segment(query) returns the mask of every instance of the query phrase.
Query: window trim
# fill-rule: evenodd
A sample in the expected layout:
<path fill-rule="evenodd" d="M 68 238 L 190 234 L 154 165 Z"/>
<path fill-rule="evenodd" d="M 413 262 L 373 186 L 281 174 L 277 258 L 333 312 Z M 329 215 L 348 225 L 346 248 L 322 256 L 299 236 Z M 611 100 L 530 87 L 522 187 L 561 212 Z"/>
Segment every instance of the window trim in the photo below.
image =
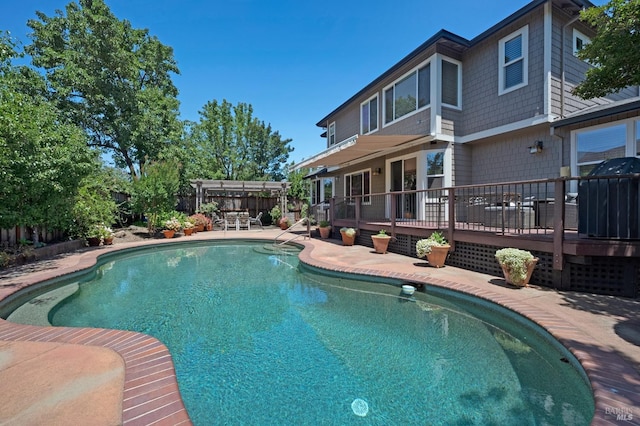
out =
<path fill-rule="evenodd" d="M 579 134 L 593 131 L 610 127 L 625 126 L 625 156 L 635 156 L 640 158 L 640 155 L 633 154 L 636 147 L 636 136 L 640 123 L 640 117 L 632 117 L 627 119 L 614 121 L 602 124 L 589 126 L 571 131 L 571 155 L 570 164 L 572 176 L 579 176 L 579 167 L 583 165 L 596 164 L 600 162 L 578 163 L 578 136 Z M 575 192 L 575 181 L 572 184 L 572 191 Z"/>
<path fill-rule="evenodd" d="M 335 121 L 331 123 L 330 123 L 327 129 L 327 146 L 330 147 L 336 144 L 336 125 Z M 333 137 L 333 142 L 332 140 Z"/>
<path fill-rule="evenodd" d="M 430 69 L 429 75 L 431 76 L 434 71 L 432 58 L 429 59 L 419 64 L 386 86 L 382 90 L 382 113 L 380 114 L 382 118 L 382 127 L 384 128 L 416 114 L 431 107 L 431 99 L 434 88 L 430 85 L 430 89 L 428 99 L 428 103 L 422 107 L 418 107 L 419 81 L 419 71 L 429 65 Z M 393 87 L 394 88 L 396 84 L 404 80 L 413 74 L 415 75 L 416 83 L 415 89 L 416 101 L 416 109 L 400 117 L 395 118 L 388 122 L 386 121 L 387 107 L 386 96 L 389 89 Z M 394 100 L 394 106 L 395 104 L 395 98 Z"/>
<path fill-rule="evenodd" d="M 336 182 L 334 177 L 328 177 L 323 176 L 317 177 L 311 180 L 310 191 L 309 197 L 312 205 L 328 205 L 328 199 L 326 196 L 326 190 L 325 181 L 330 181 L 332 189 L 332 193 L 335 193 L 335 188 Z M 316 201 L 315 203 L 312 201 Z"/>
<path fill-rule="evenodd" d="M 462 110 L 462 62 L 448 57 L 444 58 L 444 57 L 440 59 L 441 65 L 443 61 L 444 62 L 448 62 L 457 65 L 457 105 L 448 104 L 443 101 L 442 97 L 442 93 L 440 93 L 440 101 L 443 106 L 454 109 L 458 110 Z M 441 66 L 439 79 L 440 83 L 440 87 L 442 87 L 443 77 L 444 74 L 442 64 Z M 442 89 L 439 90 L 442 92 Z"/>
<path fill-rule="evenodd" d="M 363 176 L 362 201 L 361 205 L 371 205 L 371 194 L 372 196 L 371 187 L 372 170 L 370 167 L 365 169 L 343 174 L 343 193 L 346 199 L 354 196 L 351 194 L 347 194 L 347 177 L 362 174 Z M 369 193 L 365 194 L 364 189 L 364 174 L 368 172 L 369 182 L 368 186 L 369 190 Z M 351 204 L 354 202 L 350 201 L 347 203 Z"/>
<path fill-rule="evenodd" d="M 579 50 L 577 46 L 577 39 L 581 39 L 583 43 L 583 46 L 590 43 L 591 39 L 587 36 L 575 28 L 573 28 L 572 41 L 572 47 L 573 55 L 577 57 L 578 57 L 578 54 Z"/>
<path fill-rule="evenodd" d="M 380 126 L 380 110 L 379 95 L 380 94 L 376 93 L 365 101 L 360 104 L 360 134 L 364 135 L 374 133 L 378 131 Z M 376 113 L 376 128 L 373 130 L 371 130 L 371 122 L 369 122 L 369 131 L 365 133 L 364 131 L 364 127 L 362 110 L 365 105 L 369 105 L 375 99 L 377 108 Z"/>
<path fill-rule="evenodd" d="M 528 62 L 529 58 L 528 45 L 528 25 L 527 25 L 499 40 L 498 59 L 498 72 L 499 76 L 498 81 L 499 86 L 498 95 L 502 95 L 519 89 L 528 85 Z M 505 77 L 505 70 L 507 66 L 515 63 L 522 60 L 523 68 L 523 81 L 513 86 L 504 89 Z M 522 46 L 522 56 L 516 60 L 506 63 L 504 62 L 505 48 L 505 44 L 519 36 L 521 36 Z"/>

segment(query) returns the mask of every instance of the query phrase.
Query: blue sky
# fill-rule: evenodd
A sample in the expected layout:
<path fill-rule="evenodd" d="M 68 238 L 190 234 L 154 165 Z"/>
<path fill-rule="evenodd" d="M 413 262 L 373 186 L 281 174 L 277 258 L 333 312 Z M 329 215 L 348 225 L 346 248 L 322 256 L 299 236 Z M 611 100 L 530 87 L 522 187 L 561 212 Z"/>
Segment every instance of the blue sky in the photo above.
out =
<path fill-rule="evenodd" d="M 452 1 L 412 0 L 326 0 L 322 2 L 299 0 L 183 0 L 105 0 L 118 19 L 128 19 L 135 28 L 146 28 L 164 44 L 172 47 L 181 72 L 173 80 L 179 91 L 181 119 L 198 120 L 198 112 L 207 101 L 226 99 L 232 103 L 244 102 L 253 105 L 255 117 L 268 123 L 285 138 L 293 139 L 290 160 L 297 162 L 324 149 L 325 141 L 318 136 L 323 132 L 314 124 L 441 29 L 445 29 L 466 38 L 471 39 L 528 3 L 528 0 L 464 0 Z M 24 44 L 29 44 L 27 20 L 35 18 L 38 9 L 51 17 L 56 9 L 64 9 L 69 0 L 1 0 L 0 30 L 7 30 Z"/>

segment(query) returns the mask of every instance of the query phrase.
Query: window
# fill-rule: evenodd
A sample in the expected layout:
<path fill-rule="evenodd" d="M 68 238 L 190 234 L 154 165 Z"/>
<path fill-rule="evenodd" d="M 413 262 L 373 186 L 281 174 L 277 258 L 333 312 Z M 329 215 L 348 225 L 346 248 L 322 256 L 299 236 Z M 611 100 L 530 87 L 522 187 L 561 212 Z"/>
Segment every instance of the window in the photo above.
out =
<path fill-rule="evenodd" d="M 328 146 L 331 146 L 335 144 L 336 143 L 335 138 L 335 122 L 334 122 L 329 125 L 327 134 L 328 142 Z"/>
<path fill-rule="evenodd" d="M 577 56 L 578 53 L 585 45 L 590 43 L 590 39 L 579 31 L 575 29 L 573 29 L 573 54 Z"/>
<path fill-rule="evenodd" d="M 499 45 L 499 94 L 503 94 L 524 86 L 528 84 L 528 27 L 526 26 L 521 29 L 500 40 Z"/>
<path fill-rule="evenodd" d="M 316 179 L 311 182 L 311 204 L 314 205 L 319 204 L 328 200 L 333 196 L 333 178 L 319 178 L 321 179 Z"/>
<path fill-rule="evenodd" d="M 345 194 L 347 197 L 362 196 L 362 203 L 370 203 L 371 185 L 370 181 L 371 177 L 370 169 L 365 171 L 362 171 L 351 174 L 345 175 Z M 351 200 L 352 203 L 355 200 Z"/>
<path fill-rule="evenodd" d="M 395 120 L 429 105 L 430 101 L 430 63 L 413 71 L 396 82 L 384 91 L 385 120 L 385 124 L 391 123 Z"/>
<path fill-rule="evenodd" d="M 636 120 L 635 123 L 636 132 L 635 135 L 636 140 L 635 143 L 635 148 L 636 156 L 640 158 L 640 120 Z"/>
<path fill-rule="evenodd" d="M 376 131 L 378 127 L 378 95 L 369 100 L 365 102 L 361 105 L 361 134 L 365 134 Z"/>
<path fill-rule="evenodd" d="M 432 151 L 427 153 L 426 169 L 427 179 L 427 189 L 435 189 L 444 187 L 444 151 Z"/>
<path fill-rule="evenodd" d="M 460 78 L 459 65 L 450 61 L 442 60 L 442 103 L 450 106 L 459 107 L 460 105 L 460 87 L 459 80 Z"/>
<path fill-rule="evenodd" d="M 602 127 L 594 129 L 582 131 L 576 133 L 576 158 L 577 172 L 579 176 L 585 176 L 598 164 L 607 159 L 625 157 L 626 147 L 626 137 L 627 127 L 625 123 L 612 126 Z"/>

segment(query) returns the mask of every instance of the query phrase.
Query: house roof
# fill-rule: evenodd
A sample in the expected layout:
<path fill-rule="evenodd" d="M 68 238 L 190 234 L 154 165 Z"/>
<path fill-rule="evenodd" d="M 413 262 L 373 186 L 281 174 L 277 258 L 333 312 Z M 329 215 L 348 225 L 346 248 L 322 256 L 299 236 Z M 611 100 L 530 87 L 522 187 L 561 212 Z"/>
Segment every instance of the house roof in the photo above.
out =
<path fill-rule="evenodd" d="M 408 142 L 414 141 L 426 137 L 423 135 L 354 135 L 354 136 L 329 148 L 322 152 L 296 165 L 297 168 L 305 168 L 323 166 L 330 166 L 342 164 L 373 154 L 378 154 L 386 150 Z"/>
<path fill-rule="evenodd" d="M 551 128 L 560 128 L 593 120 L 618 114 L 636 111 L 640 111 L 640 97 L 635 97 L 603 105 L 599 105 L 579 111 L 562 119 L 560 119 L 552 123 Z"/>
<path fill-rule="evenodd" d="M 454 47 L 457 49 L 465 49 L 469 44 L 468 40 L 443 29 L 430 38 L 395 65 L 381 75 L 362 89 L 329 114 L 319 121 L 316 125 L 319 127 L 326 127 L 328 118 L 341 110 L 350 104 L 356 99 L 387 78 L 431 46 L 437 43 L 445 44 L 450 47 Z"/>
<path fill-rule="evenodd" d="M 322 119 L 316 125 L 319 127 L 326 127 L 329 118 L 349 105 L 355 100 L 368 92 L 374 87 L 404 66 L 433 45 L 440 44 L 462 52 L 479 43 L 513 22 L 532 11 L 532 10 L 545 3 L 550 0 L 534 0 L 509 16 L 474 38 L 470 41 L 460 36 L 443 29 L 439 31 L 389 69 L 358 92 Z M 595 6 L 589 0 L 551 0 L 556 2 L 563 8 L 573 8 L 577 10 Z"/>

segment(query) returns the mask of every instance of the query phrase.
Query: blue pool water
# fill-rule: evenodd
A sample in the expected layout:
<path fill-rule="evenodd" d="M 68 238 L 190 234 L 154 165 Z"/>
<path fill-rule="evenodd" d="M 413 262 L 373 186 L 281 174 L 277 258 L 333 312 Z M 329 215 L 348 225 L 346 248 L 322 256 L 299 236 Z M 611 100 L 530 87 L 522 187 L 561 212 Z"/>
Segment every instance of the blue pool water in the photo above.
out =
<path fill-rule="evenodd" d="M 320 275 L 298 265 L 298 256 L 266 252 L 263 244 L 194 245 L 187 248 L 166 247 L 120 256 L 100 265 L 90 279 L 82 281 L 78 291 L 51 310 L 49 320 L 53 325 L 104 327 L 149 333 L 167 345 L 174 359 L 179 385 L 187 409 L 195 425 L 222 424 L 357 424 L 384 425 L 467 424 L 534 425 L 539 424 L 588 425 L 594 413 L 593 398 L 584 378 L 565 358 L 568 354 L 511 315 L 492 312 L 486 305 L 449 298 L 431 288 L 410 297 L 402 296 L 398 285 Z"/>

